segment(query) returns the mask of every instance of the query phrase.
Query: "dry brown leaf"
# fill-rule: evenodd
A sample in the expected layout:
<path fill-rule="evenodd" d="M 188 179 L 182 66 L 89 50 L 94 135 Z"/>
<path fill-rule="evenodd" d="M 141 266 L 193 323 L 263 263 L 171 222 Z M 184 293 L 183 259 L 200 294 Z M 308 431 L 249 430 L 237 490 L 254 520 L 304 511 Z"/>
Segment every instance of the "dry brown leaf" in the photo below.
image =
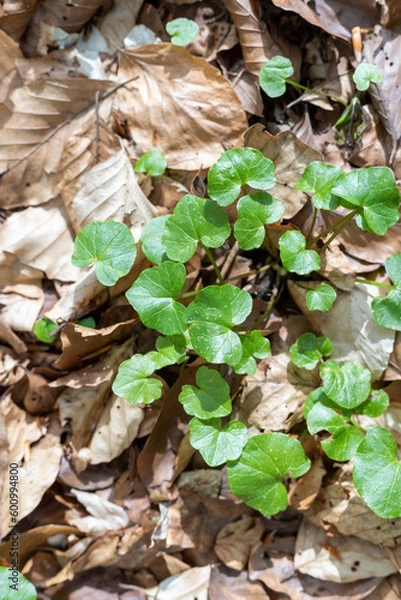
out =
<path fill-rule="evenodd" d="M 323 478 L 327 472 L 324 466 L 322 457 L 320 456 L 313 462 L 309 471 L 291 487 L 289 494 L 289 504 L 292 509 L 302 511 L 308 509 L 319 493 Z"/>
<path fill-rule="evenodd" d="M 222 475 L 221 471 L 214 469 L 198 469 L 194 471 L 184 471 L 179 477 L 177 481 L 177 487 L 181 490 L 190 491 L 198 494 L 202 496 L 214 497 L 218 498 L 221 487 L 222 479 Z M 187 437 L 185 435 L 184 441 Z M 181 450 L 182 445 L 181 443 L 180 448 Z M 178 459 L 179 454 L 177 454 Z"/>
<path fill-rule="evenodd" d="M 262 584 L 257 582 L 250 582 L 246 571 L 238 573 L 221 565 L 214 565 L 211 575 L 209 589 L 208 600 L 241 600 L 245 599 L 254 600 L 269 600 L 272 596 L 267 592 Z"/>
<path fill-rule="evenodd" d="M 18 60 L 24 58 L 18 45 L 5 32 L 0 29 L 0 54 L 1 58 L 0 65 L 0 103 L 7 102 L 10 91 L 22 83 L 17 71 L 17 64 Z M 1 28 L 2 17 L 0 17 L 0 26 Z"/>
<path fill-rule="evenodd" d="M 24 407 L 28 413 L 35 415 L 44 414 L 50 412 L 54 406 L 58 393 L 56 390 L 50 388 L 46 379 L 40 375 L 27 371 L 26 376 L 28 384 L 26 393 L 23 401 Z"/>
<path fill-rule="evenodd" d="M 98 26 L 100 32 L 109 44 L 110 48 L 113 52 L 117 48 L 123 47 L 123 41 L 126 36 L 137 23 L 138 16 L 143 4 L 143 0 L 131 0 L 128 4 L 126 0 L 114 0 L 112 8 L 107 13 Z"/>
<path fill-rule="evenodd" d="M 244 60 L 244 65 L 247 70 L 254 75 L 258 75 L 261 68 L 269 59 L 278 54 L 282 54 L 281 49 L 276 44 L 270 35 L 264 22 L 261 18 L 261 7 L 259 2 L 253 2 L 250 0 L 224 0 L 224 4 L 230 13 L 234 24 L 237 30 Z"/>
<path fill-rule="evenodd" d="M 6 32 L 13 40 L 18 41 L 24 33 L 27 25 L 35 9 L 37 0 L 5 0 L 2 4 L 2 13 L 0 17 L 0 28 Z"/>
<path fill-rule="evenodd" d="M 324 581 L 330 581 L 340 583 L 347 583 L 374 577 L 384 577 L 397 571 L 389 558 L 386 550 L 368 542 L 349 535 L 345 537 L 333 536 L 328 537 L 323 530 L 315 525 L 305 517 L 299 529 L 296 545 L 295 566 L 300 572 Z"/>
<path fill-rule="evenodd" d="M 202 59 L 193 56 L 184 48 L 168 44 L 158 44 L 134 48 L 121 54 L 119 77 L 120 81 L 135 79 L 117 91 L 116 96 L 119 106 L 119 110 L 125 114 L 139 155 L 154 148 L 160 150 L 167 159 L 169 168 L 194 171 L 211 166 L 220 156 L 224 150 L 235 145 L 247 126 L 245 114 L 230 84 L 217 70 Z M 135 109 L 131 108 L 135 97 Z"/>
<path fill-rule="evenodd" d="M 158 600 L 170 600 L 174 597 L 174 600 L 208 600 L 209 596 L 208 593 L 211 571 L 211 565 L 207 565 L 202 567 L 194 567 L 185 571 L 180 574 L 172 576 L 162 582 L 154 591 Z"/>
<path fill-rule="evenodd" d="M 12 400 L 8 393 L 2 400 L 0 404 L 0 409 L 5 418 L 5 423 L 7 430 L 7 437 L 9 457 L 9 461 L 19 463 L 24 456 L 26 447 L 36 443 L 46 434 L 46 430 L 34 417 L 18 407 Z"/>
<path fill-rule="evenodd" d="M 85 508 L 89 515 L 87 516 L 82 514 L 76 509 L 69 510 L 66 514 L 66 519 L 68 523 L 88 535 L 102 535 L 110 531 L 114 531 L 128 527 L 130 521 L 124 509 L 120 506 L 106 500 L 95 493 L 86 492 L 74 489 L 71 492 Z"/>
<path fill-rule="evenodd" d="M 247 515 L 243 515 L 242 519 L 228 524 L 220 530 L 216 538 L 215 551 L 220 560 L 228 567 L 237 571 L 242 571 L 247 565 L 250 554 L 251 548 L 260 540 L 265 528 L 261 519 Z"/>
<path fill-rule="evenodd" d="M 306 167 L 310 162 L 323 159 L 321 153 L 300 141 L 292 132 L 287 131 L 274 136 L 265 131 L 262 124 L 256 124 L 249 128 L 244 135 L 244 145 L 258 149 L 275 163 L 276 185 L 268 191 L 273 197 L 283 202 L 285 206 L 284 218 L 288 219 L 294 216 L 304 205 L 308 199 L 307 195 L 292 186 L 299 180 Z"/>

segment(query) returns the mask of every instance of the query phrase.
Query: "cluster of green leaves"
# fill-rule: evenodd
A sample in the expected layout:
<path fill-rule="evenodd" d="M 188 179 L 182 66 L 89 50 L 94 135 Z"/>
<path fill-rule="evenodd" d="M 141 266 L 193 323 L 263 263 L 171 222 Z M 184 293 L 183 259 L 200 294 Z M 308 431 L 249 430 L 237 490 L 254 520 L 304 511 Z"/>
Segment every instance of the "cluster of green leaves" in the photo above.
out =
<path fill-rule="evenodd" d="M 322 432 L 329 432 L 329 436 L 321 442 L 322 447 L 328 457 L 334 461 L 343 462 L 354 458 L 353 477 L 356 489 L 368 505 L 375 513 L 384 518 L 393 518 L 401 515 L 401 464 L 397 459 L 397 446 L 395 440 L 387 430 L 375 425 L 373 420 L 385 412 L 389 404 L 388 394 L 382 389 L 371 389 L 371 372 L 356 362 L 346 362 L 341 365 L 331 358 L 323 362 L 323 357 L 331 354 L 332 348 L 330 341 L 326 337 L 317 338 L 311 332 L 301 336 L 290 349 L 291 360 L 299 367 L 313 370 L 320 362 L 320 375 L 323 385 L 308 395 L 304 408 L 304 415 L 309 433 L 313 435 Z M 372 427 L 366 432 L 357 420 L 359 416 L 369 417 L 372 421 Z"/>
<path fill-rule="evenodd" d="M 251 313 L 253 302 L 250 293 L 223 279 L 212 251 L 235 239 L 240 249 L 247 251 L 265 246 L 271 248 L 267 226 L 280 220 L 285 206 L 269 193 L 276 183 L 273 163 L 255 148 L 240 148 L 226 151 L 208 171 L 208 199 L 189 194 L 182 197 L 171 214 L 154 218 L 144 227 L 140 241 L 144 254 L 153 265 L 141 273 L 126 293 L 127 300 L 137 312 L 144 326 L 157 331 L 156 349 L 145 354 L 137 354 L 122 363 L 113 384 L 113 392 L 133 403 L 150 403 L 162 396 L 162 381 L 157 372 L 171 365 L 184 364 L 189 355 L 198 355 L 209 365 L 198 368 L 195 385 L 184 385 L 178 398 L 191 420 L 189 426 L 191 444 L 211 467 L 227 464 L 229 484 L 236 496 L 265 514 L 273 514 L 287 507 L 287 494 L 283 479 L 303 475 L 311 466 L 300 442 L 281 433 L 264 433 L 248 439 L 246 425 L 230 418 L 232 407 L 229 387 L 221 373 L 229 367 L 237 374 L 254 375 L 257 361 L 270 355 L 270 343 L 257 329 L 250 331 L 246 323 Z M 320 269 L 320 257 L 322 238 L 329 237 L 329 242 L 352 218 L 364 230 L 382 235 L 397 222 L 400 197 L 391 169 L 380 167 L 362 168 L 347 174 L 337 167 L 315 161 L 307 167 L 296 187 L 310 195 L 315 210 L 349 209 L 333 226 L 314 237 L 312 230 L 306 238 L 299 230 L 286 231 L 279 239 L 278 248 L 281 261 L 286 270 L 303 276 Z M 358 364 L 350 363 L 340 366 L 333 360 L 324 360 L 333 350 L 330 340 L 309 333 L 301 337 L 290 350 L 291 359 L 299 368 L 314 369 L 319 365 L 323 386 L 311 394 L 304 410 L 310 433 L 327 431 L 332 437 L 323 441 L 324 449 L 332 460 L 347 460 L 354 455 L 355 465 L 361 464 L 371 433 L 364 437 L 354 420 L 358 414 L 375 416 L 385 409 L 385 392 L 371 390 L 370 373 Z M 119 222 L 96 222 L 88 225 L 77 235 L 72 262 L 79 267 L 94 263 L 99 281 L 110 286 L 129 273 L 136 258 L 136 247 L 130 229 Z M 216 283 L 194 291 L 188 291 L 185 265 L 200 247 L 216 272 Z M 336 297 L 334 287 L 321 282 L 307 293 L 306 302 L 309 310 L 329 311 Z M 394 287 L 386 298 L 376 299 L 373 308 L 381 316 L 399 290 L 398 263 L 389 261 L 386 267 Z M 355 484 L 369 505 L 384 514 L 386 510 L 371 501 L 359 466 L 354 467 Z M 225 208 L 232 205 L 236 211 L 235 223 L 230 223 Z M 136 169 L 150 172 L 145 154 L 146 160 Z"/>
<path fill-rule="evenodd" d="M 385 267 L 387 274 L 393 285 L 389 286 L 390 291 L 386 297 L 376 298 L 372 301 L 372 308 L 377 322 L 383 327 L 397 331 L 401 331 L 401 254 L 397 254 L 385 260 Z"/>

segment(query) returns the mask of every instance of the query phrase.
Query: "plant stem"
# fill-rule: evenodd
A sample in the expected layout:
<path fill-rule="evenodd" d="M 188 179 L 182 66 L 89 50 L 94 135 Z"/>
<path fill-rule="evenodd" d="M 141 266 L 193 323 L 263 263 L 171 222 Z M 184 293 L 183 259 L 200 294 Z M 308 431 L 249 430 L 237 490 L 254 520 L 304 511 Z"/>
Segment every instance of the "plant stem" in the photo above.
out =
<path fill-rule="evenodd" d="M 232 281 L 234 281 L 242 278 L 260 274 L 262 272 L 269 270 L 275 264 L 274 262 L 252 271 L 248 271 L 234 276 L 232 276 L 226 279 L 225 280 L 226 283 Z"/>
<path fill-rule="evenodd" d="M 354 216 L 360 212 L 361 208 L 361 207 L 355 209 L 337 221 L 315 237 L 307 244 L 307 248 L 309 248 L 313 245 L 316 245 L 317 241 L 329 233 L 334 232 L 335 235 L 333 235 L 320 251 L 326 248 L 331 241 L 339 234 L 354 217 Z"/>
<path fill-rule="evenodd" d="M 350 421 L 354 427 L 358 430 L 364 435 L 366 435 L 367 432 L 366 431 L 359 423 L 354 415 L 353 414 L 350 418 Z"/>
<path fill-rule="evenodd" d="M 306 242 L 306 246 L 308 246 L 310 240 L 316 223 L 318 212 L 318 210 L 316 206 L 314 206 L 314 211 L 310 229 L 307 236 Z"/>
<path fill-rule="evenodd" d="M 395 288 L 395 286 L 378 282 L 365 279 L 361 278 L 356 278 L 355 282 L 364 284 L 371 285 L 381 288 L 391 290 Z"/>
<path fill-rule="evenodd" d="M 220 270 L 212 254 L 208 248 L 201 242 L 200 243 L 201 245 L 209 259 L 213 267 L 220 285 L 224 285 L 224 279 L 222 278 Z"/>
<path fill-rule="evenodd" d="M 309 88 L 290 79 L 286 79 L 287 83 L 288 83 L 304 91 L 324 97 L 329 98 L 339 103 L 345 107 L 349 106 L 348 105 L 346 101 L 345 101 L 341 98 L 333 94 L 319 90 Z"/>

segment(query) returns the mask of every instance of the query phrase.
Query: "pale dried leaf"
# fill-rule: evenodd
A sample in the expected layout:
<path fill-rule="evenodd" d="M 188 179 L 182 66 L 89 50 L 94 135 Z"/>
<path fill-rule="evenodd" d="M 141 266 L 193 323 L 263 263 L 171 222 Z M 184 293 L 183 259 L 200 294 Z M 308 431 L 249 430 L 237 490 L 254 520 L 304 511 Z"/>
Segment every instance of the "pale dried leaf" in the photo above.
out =
<path fill-rule="evenodd" d="M 275 55 L 282 54 L 280 47 L 275 43 L 267 29 L 266 25 L 261 18 L 261 9 L 260 5 L 249 0 L 224 0 L 224 4 L 230 13 L 234 24 L 237 30 L 244 60 L 245 68 L 251 73 L 257 75 L 264 64 Z"/>
<path fill-rule="evenodd" d="M 332 535 L 328 537 L 323 530 L 304 518 L 299 530 L 296 543 L 295 566 L 300 572 L 324 581 L 331 581 L 341 583 L 351 582 L 372 577 L 384 577 L 397 571 L 386 551 L 373 544 L 348 535 L 346 538 Z"/>
<path fill-rule="evenodd" d="M 261 519 L 255 518 L 244 514 L 241 520 L 229 523 L 221 529 L 217 536 L 214 550 L 221 561 L 228 567 L 241 572 L 247 565 L 252 546 L 260 540 L 265 528 Z"/>
<path fill-rule="evenodd" d="M 158 600 L 208 600 L 208 592 L 211 570 L 211 564 L 203 567 L 194 567 L 178 575 L 171 576 L 162 582 L 155 591 L 155 597 Z"/>
<path fill-rule="evenodd" d="M 177 488 L 193 492 L 203 496 L 218 497 L 221 486 L 222 479 L 222 475 L 221 471 L 214 469 L 198 469 L 195 471 L 184 471 L 179 477 L 177 481 Z"/>
<path fill-rule="evenodd" d="M 0 103 L 6 102 L 11 91 L 13 89 L 21 84 L 21 81 L 16 68 L 18 60 L 24 58 L 19 47 L 5 32 L 0 29 L 0 54 L 1 58 L 0 65 Z M 0 17 L 0 26 L 1 28 L 2 19 L 5 17 Z"/>
<path fill-rule="evenodd" d="M 230 84 L 217 70 L 202 59 L 193 56 L 184 48 L 168 44 L 156 44 L 131 49 L 121 54 L 119 77 L 120 81 L 134 80 L 117 90 L 116 95 L 120 110 L 125 114 L 139 155 L 156 147 L 167 159 L 169 168 L 197 171 L 210 166 L 219 158 L 223 151 L 235 145 L 247 126 L 245 114 Z M 133 96 L 135 100 L 135 110 L 132 109 Z"/>
<path fill-rule="evenodd" d="M 120 506 L 106 500 L 97 494 L 78 490 L 72 488 L 71 492 L 85 508 L 91 516 L 83 516 L 75 510 L 67 512 L 66 519 L 69 524 L 74 526 L 84 533 L 91 535 L 99 535 L 104 534 L 108 531 L 113 531 L 125 528 L 129 525 L 129 518 L 124 509 Z"/>
<path fill-rule="evenodd" d="M 257 582 L 250 582 L 247 571 L 236 572 L 221 565 L 214 565 L 211 575 L 208 600 L 241 600 L 245 599 L 254 600 L 268 600 L 272 596 L 267 592 L 262 584 Z"/>
<path fill-rule="evenodd" d="M 249 128 L 244 135 L 244 145 L 256 148 L 273 161 L 275 165 L 276 185 L 268 191 L 273 197 L 283 202 L 285 206 L 284 218 L 288 219 L 294 216 L 304 205 L 308 199 L 307 195 L 293 187 L 299 180 L 309 162 L 323 159 L 321 153 L 299 140 L 292 132 L 286 131 L 274 136 L 265 131 L 262 124 L 256 124 Z"/>
<path fill-rule="evenodd" d="M 99 30 L 104 37 L 109 43 L 111 51 L 123 47 L 123 41 L 126 36 L 137 23 L 137 18 L 143 4 L 143 0 L 134 0 L 127 3 L 126 0 L 114 0 L 113 5 L 99 25 Z"/>
<path fill-rule="evenodd" d="M 289 504 L 292 509 L 302 511 L 308 509 L 319 493 L 322 483 L 323 478 L 327 472 L 324 466 L 322 457 L 320 456 L 313 462 L 309 471 L 291 487 L 289 494 Z"/>
<path fill-rule="evenodd" d="M 367 367 L 372 373 L 373 380 L 379 379 L 386 368 L 394 345 L 395 332 L 381 327 L 376 323 L 371 306 L 371 300 L 379 294 L 378 289 L 370 285 L 356 284 L 350 293 L 337 291 L 337 298 L 331 310 L 325 313 L 318 311 L 311 312 L 306 307 L 305 298 L 308 290 L 302 288 L 291 281 L 288 281 L 289 290 L 298 307 L 307 317 L 313 328 L 330 339 L 335 349 L 330 357 L 341 363 L 348 361 L 356 361 Z"/>
<path fill-rule="evenodd" d="M 39 425 L 38 421 L 34 417 L 18 407 L 12 400 L 10 395 L 6 395 L 0 404 L 0 409 L 5 418 L 5 423 L 7 430 L 7 435 L 9 458 L 10 462 L 15 462 L 19 463 L 24 456 L 26 447 L 39 441 L 46 434 L 46 429 Z"/>

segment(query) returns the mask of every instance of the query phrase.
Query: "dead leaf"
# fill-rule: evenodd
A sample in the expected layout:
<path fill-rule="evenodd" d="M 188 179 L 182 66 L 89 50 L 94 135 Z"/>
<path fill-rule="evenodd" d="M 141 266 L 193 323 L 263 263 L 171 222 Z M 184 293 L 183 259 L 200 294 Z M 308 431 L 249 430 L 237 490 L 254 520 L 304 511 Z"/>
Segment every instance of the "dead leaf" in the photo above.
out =
<path fill-rule="evenodd" d="M 261 519 L 255 518 L 248 515 L 243 515 L 242 519 L 228 524 L 220 530 L 217 536 L 214 550 L 221 561 L 228 567 L 237 571 L 242 571 L 247 565 L 251 549 L 254 544 L 260 540 L 265 528 Z"/>
<path fill-rule="evenodd" d="M 162 152 L 167 159 L 169 168 L 194 171 L 211 166 L 220 156 L 224 150 L 235 145 L 247 126 L 245 114 L 231 86 L 217 70 L 202 59 L 193 56 L 184 48 L 168 44 L 158 44 L 133 48 L 121 54 L 119 77 L 120 81 L 133 80 L 130 84 L 120 87 L 116 94 L 120 109 L 126 116 L 139 155 L 155 147 Z M 133 93 L 135 98 L 135 110 L 132 110 Z"/>
<path fill-rule="evenodd" d="M 68 523 L 83 532 L 89 535 L 102 535 L 109 531 L 114 531 L 128 527 L 130 521 L 124 509 L 117 505 L 104 499 L 98 494 L 72 489 L 71 492 L 85 508 L 90 516 L 83 516 L 80 512 L 75 509 L 68 511 L 66 517 Z"/>
<path fill-rule="evenodd" d="M 6 32 L 13 40 L 18 41 L 24 33 L 27 25 L 35 9 L 37 0 L 20 0 L 18 1 L 7 1 L 3 3 L 2 13 L 0 17 L 0 28 Z"/>
<path fill-rule="evenodd" d="M 324 466 L 322 457 L 320 456 L 315 460 L 314 460 L 310 469 L 305 475 L 294 483 L 289 492 L 289 504 L 293 509 L 302 511 L 308 509 L 312 504 L 319 493 L 322 483 L 322 481 L 327 472 Z"/>
<path fill-rule="evenodd" d="M 40 425 L 36 419 L 17 406 L 12 400 L 10 394 L 7 394 L 2 400 L 0 404 L 0 409 L 5 418 L 5 423 L 7 431 L 7 435 L 9 458 L 10 462 L 15 462 L 19 463 L 24 456 L 26 445 L 31 445 L 39 441 L 46 433 L 46 428 Z"/>
<path fill-rule="evenodd" d="M 159 600 L 208 600 L 208 593 L 211 570 L 211 564 L 203 567 L 195 567 L 185 571 L 181 574 L 172 576 L 164 580 L 155 591 L 155 597 Z"/>
<path fill-rule="evenodd" d="M 221 486 L 222 479 L 222 475 L 221 471 L 213 469 L 198 469 L 195 471 L 184 471 L 179 477 L 177 481 L 177 488 L 197 493 L 202 496 L 218 497 Z"/>
<path fill-rule="evenodd" d="M 28 413 L 35 415 L 44 414 L 51 411 L 54 406 L 58 393 L 56 390 L 50 388 L 46 379 L 40 375 L 27 371 L 26 373 L 26 377 L 28 381 L 28 387 L 23 401 L 24 403 L 24 407 Z"/>
<path fill-rule="evenodd" d="M 210 580 L 208 600 L 241 600 L 245 599 L 260 600 L 269 600 L 271 597 L 262 584 L 249 581 L 248 575 L 246 571 L 240 572 L 236 572 L 222 565 L 215 565 L 212 571 Z"/>

